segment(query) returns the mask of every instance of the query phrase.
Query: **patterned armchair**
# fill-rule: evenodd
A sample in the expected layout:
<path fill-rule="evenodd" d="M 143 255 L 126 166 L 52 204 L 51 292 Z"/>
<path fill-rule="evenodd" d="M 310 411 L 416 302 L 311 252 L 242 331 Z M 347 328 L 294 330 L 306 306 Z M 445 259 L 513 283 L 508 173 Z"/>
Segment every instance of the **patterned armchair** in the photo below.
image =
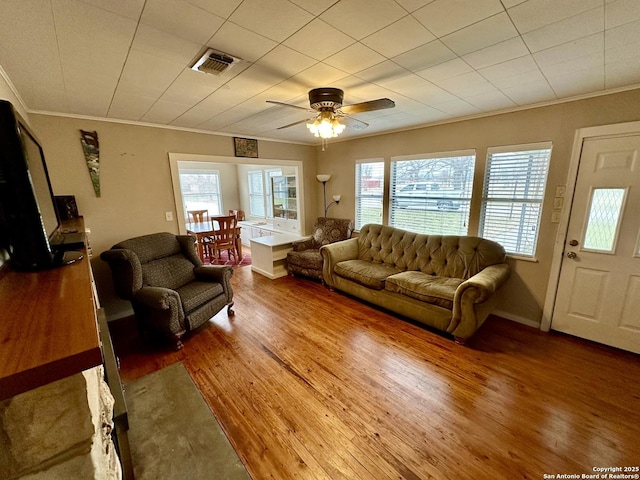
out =
<path fill-rule="evenodd" d="M 176 349 L 182 348 L 181 336 L 205 323 L 226 306 L 228 315 L 233 316 L 233 293 L 230 282 L 233 271 L 231 266 L 204 266 L 196 253 L 194 236 L 179 236 L 169 233 L 155 233 L 126 240 L 101 253 L 101 259 L 107 262 L 111 269 L 115 290 L 119 297 L 131 301 L 140 332 L 147 330 L 159 333 L 175 342 Z"/>
<path fill-rule="evenodd" d="M 296 274 L 318 279 L 324 284 L 323 273 L 323 261 L 320 251 L 320 247 L 327 244 L 348 239 L 350 238 L 354 228 L 353 220 L 347 219 L 337 219 L 333 218 L 319 217 L 315 222 L 313 234 L 310 238 L 298 241 L 293 243 L 293 251 L 288 252 L 287 257 L 287 269 L 290 275 Z"/>

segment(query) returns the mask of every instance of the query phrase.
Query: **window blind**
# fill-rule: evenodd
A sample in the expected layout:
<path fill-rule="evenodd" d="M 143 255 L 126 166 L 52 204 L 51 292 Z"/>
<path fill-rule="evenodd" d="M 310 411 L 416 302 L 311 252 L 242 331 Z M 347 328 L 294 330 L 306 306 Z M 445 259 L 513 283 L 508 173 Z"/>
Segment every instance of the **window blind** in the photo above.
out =
<path fill-rule="evenodd" d="M 499 242 L 508 253 L 529 257 L 534 257 L 538 237 L 539 227 L 551 151 L 551 144 L 545 144 L 546 148 L 522 149 L 511 147 L 512 151 L 502 151 L 505 149 L 489 149 L 484 182 L 479 234 L 483 237 Z"/>
<path fill-rule="evenodd" d="M 219 175 L 219 171 L 200 169 L 189 169 L 181 168 L 179 172 L 180 188 L 182 193 L 183 203 L 185 211 L 205 209 L 209 211 L 209 215 L 217 215 L 221 213 L 222 206 L 220 196 Z"/>
<path fill-rule="evenodd" d="M 449 155 L 441 154 L 433 158 L 419 158 L 392 161 L 391 166 L 390 205 L 390 214 L 389 225 L 418 233 L 446 235 L 467 235 L 468 228 L 475 162 L 475 154 L 468 152 L 453 152 Z"/>
<path fill-rule="evenodd" d="M 383 206 L 384 176 L 384 162 L 356 163 L 355 205 L 356 209 L 355 214 L 355 227 L 357 231 L 364 225 L 370 223 L 382 224 Z"/>
<path fill-rule="evenodd" d="M 251 216 L 261 217 L 265 217 L 265 200 L 263 178 L 263 174 L 261 170 L 253 171 L 248 172 L 249 202 L 249 210 Z"/>

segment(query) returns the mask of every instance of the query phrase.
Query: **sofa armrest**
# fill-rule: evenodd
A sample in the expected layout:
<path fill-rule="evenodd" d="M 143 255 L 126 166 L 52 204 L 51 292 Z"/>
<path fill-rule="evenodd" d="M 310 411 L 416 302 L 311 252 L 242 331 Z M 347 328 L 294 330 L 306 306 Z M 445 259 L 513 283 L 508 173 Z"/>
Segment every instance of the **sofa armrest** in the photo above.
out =
<path fill-rule="evenodd" d="M 508 264 L 504 263 L 489 266 L 485 268 L 459 285 L 454 296 L 452 323 L 449 331 L 460 330 L 475 331 L 484 321 L 488 312 L 481 319 L 476 313 L 477 309 L 476 306 L 485 302 L 493 298 L 498 289 L 510 276 L 510 268 Z M 473 324 L 465 328 L 460 328 L 460 324 L 465 322 Z"/>
<path fill-rule="evenodd" d="M 323 260 L 323 275 L 325 283 L 330 287 L 334 286 L 333 274 L 335 267 L 339 262 L 358 258 L 358 239 L 356 238 L 336 242 L 322 246 L 320 250 Z"/>
<path fill-rule="evenodd" d="M 231 284 L 231 278 L 233 274 L 233 268 L 229 265 L 210 265 L 206 266 L 194 267 L 194 272 L 196 280 L 217 282 L 221 284 L 227 297 L 227 303 L 231 302 L 233 298 L 233 290 Z"/>

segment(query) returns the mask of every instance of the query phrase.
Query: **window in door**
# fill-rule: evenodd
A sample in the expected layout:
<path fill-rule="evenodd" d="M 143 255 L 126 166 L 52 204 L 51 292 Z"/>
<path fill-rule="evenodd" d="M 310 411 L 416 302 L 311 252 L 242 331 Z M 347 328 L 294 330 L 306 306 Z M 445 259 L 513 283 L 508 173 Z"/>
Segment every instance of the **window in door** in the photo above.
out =
<path fill-rule="evenodd" d="M 466 151 L 398 159 L 393 159 L 391 163 L 391 172 L 389 224 L 396 227 L 419 233 L 446 235 L 467 235 L 475 164 L 475 150 Z"/>
<path fill-rule="evenodd" d="M 382 224 L 383 206 L 384 174 L 384 162 L 381 161 L 377 162 L 365 162 L 356 164 L 355 207 L 355 229 L 358 230 L 364 225 L 370 223 Z"/>
<path fill-rule="evenodd" d="M 626 188 L 594 188 L 591 192 L 591 196 L 583 242 L 583 249 L 603 253 L 614 253 L 619 231 L 622 212 L 627 190 Z"/>
<path fill-rule="evenodd" d="M 551 142 L 541 144 L 503 147 L 489 149 L 484 181 L 479 236 L 493 240 L 501 244 L 509 254 L 525 257 L 534 257 L 537 243 L 542 207 L 551 152 Z"/>
<path fill-rule="evenodd" d="M 210 216 L 222 214 L 222 205 L 220 192 L 219 171 L 215 170 L 197 169 L 185 169 L 181 168 L 179 171 L 180 187 L 185 211 L 185 218 L 188 218 L 186 212 L 192 210 L 208 210 Z"/>

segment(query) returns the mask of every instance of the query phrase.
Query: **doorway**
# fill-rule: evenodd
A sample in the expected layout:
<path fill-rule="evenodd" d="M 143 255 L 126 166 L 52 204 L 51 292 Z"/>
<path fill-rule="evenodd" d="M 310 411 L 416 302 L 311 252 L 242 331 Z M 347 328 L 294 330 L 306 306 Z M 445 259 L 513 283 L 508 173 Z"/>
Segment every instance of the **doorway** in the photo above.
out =
<path fill-rule="evenodd" d="M 635 131 L 631 128 L 619 133 L 585 136 L 579 139 L 579 151 L 571 204 L 568 212 L 562 241 L 556 250 L 560 255 L 558 263 L 559 271 L 550 325 L 551 329 L 640 354 L 640 126 Z M 598 134 L 598 128 L 591 131 Z"/>

